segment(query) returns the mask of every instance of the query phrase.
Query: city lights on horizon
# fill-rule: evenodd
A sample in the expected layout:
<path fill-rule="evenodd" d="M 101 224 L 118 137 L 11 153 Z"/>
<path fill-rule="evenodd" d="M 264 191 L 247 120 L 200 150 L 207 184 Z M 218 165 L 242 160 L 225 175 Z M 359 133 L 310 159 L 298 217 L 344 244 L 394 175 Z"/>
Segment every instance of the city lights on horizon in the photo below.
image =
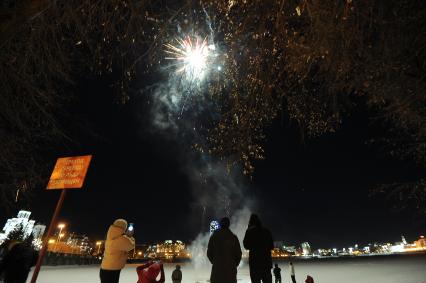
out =
<path fill-rule="evenodd" d="M 415 241 L 409 243 L 403 235 L 399 242 L 391 243 L 375 243 L 364 246 L 357 244 L 347 247 L 340 248 L 336 247 L 323 249 L 312 249 L 308 242 L 304 242 L 299 245 L 291 246 L 284 245 L 284 241 L 278 241 L 274 242 L 274 248 L 271 252 L 272 258 L 282 258 L 291 257 L 310 258 L 315 257 L 322 258 L 331 257 L 388 255 L 395 254 L 426 252 L 426 238 L 422 235 Z M 92 240 L 85 235 L 78 234 L 68 231 L 64 232 L 64 228 L 68 226 L 64 223 L 59 223 L 56 227 L 59 229 L 56 234 L 47 240 L 48 248 L 49 252 L 65 254 L 69 254 L 92 255 L 98 257 L 102 255 L 103 251 L 104 240 Z M 146 258 L 167 260 L 182 259 L 191 259 L 193 250 L 191 243 L 187 244 L 182 241 L 167 240 L 150 245 L 139 245 L 129 254 L 129 258 L 141 259 Z M 34 221 L 29 221 L 30 212 L 26 211 L 20 211 L 17 217 L 8 220 L 3 231 L 11 231 L 17 226 L 25 224 L 26 227 L 32 229 L 25 232 L 27 235 L 33 234 L 35 236 L 33 243 L 35 247 L 41 248 L 45 225 L 34 225 Z M 209 226 L 209 230 L 212 234 L 219 226 L 217 222 L 212 221 Z M 243 257 L 248 257 L 248 252 L 243 250 Z M 8 237 L 4 232 L 2 238 Z"/>

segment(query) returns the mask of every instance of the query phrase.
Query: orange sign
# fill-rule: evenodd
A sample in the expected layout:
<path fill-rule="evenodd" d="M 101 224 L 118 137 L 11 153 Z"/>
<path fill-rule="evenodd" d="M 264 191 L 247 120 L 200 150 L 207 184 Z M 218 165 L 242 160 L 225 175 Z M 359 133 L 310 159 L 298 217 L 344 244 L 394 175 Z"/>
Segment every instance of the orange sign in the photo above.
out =
<path fill-rule="evenodd" d="M 57 161 L 47 186 L 47 190 L 54 189 L 82 188 L 86 174 L 92 157 L 90 154 L 86 156 L 68 157 L 60 158 L 59 157 Z"/>

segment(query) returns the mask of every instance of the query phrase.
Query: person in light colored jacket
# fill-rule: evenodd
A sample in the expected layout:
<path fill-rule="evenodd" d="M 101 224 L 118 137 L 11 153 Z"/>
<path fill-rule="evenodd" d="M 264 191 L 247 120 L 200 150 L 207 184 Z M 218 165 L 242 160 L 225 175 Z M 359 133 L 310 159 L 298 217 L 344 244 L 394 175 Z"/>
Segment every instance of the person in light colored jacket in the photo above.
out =
<path fill-rule="evenodd" d="M 118 283 L 120 275 L 121 269 L 125 266 L 128 256 L 128 252 L 135 248 L 135 241 L 133 237 L 133 233 L 127 232 L 126 234 L 127 226 L 127 221 L 123 219 L 116 219 L 113 224 L 109 227 L 105 244 L 105 249 L 100 271 L 100 277 L 101 283 Z"/>
<path fill-rule="evenodd" d="M 289 265 L 289 269 L 291 277 L 293 283 L 296 283 L 295 275 L 295 271 L 294 266 L 292 262 L 290 262 Z"/>

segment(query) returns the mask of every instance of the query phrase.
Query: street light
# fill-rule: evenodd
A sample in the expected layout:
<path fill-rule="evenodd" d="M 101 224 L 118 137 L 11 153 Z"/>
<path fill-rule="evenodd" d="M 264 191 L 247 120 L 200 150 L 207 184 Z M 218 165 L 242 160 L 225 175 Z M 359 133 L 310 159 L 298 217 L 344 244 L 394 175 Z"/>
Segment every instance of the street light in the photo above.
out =
<path fill-rule="evenodd" d="M 59 234 L 61 234 L 64 227 L 65 229 L 66 225 L 63 223 L 59 223 L 57 227 L 60 229 Z"/>
<path fill-rule="evenodd" d="M 65 229 L 66 225 L 63 223 L 59 223 L 61 224 L 58 224 L 57 228 L 59 228 L 59 234 L 61 234 L 64 227 Z"/>
<path fill-rule="evenodd" d="M 64 228 L 67 226 L 63 223 L 59 223 L 57 227 L 60 229 L 58 235 L 57 242 L 55 244 L 55 252 L 57 252 L 57 243 L 61 241 L 59 240 L 65 235 L 62 232 L 63 228 Z"/>
<path fill-rule="evenodd" d="M 97 241 L 96 244 L 98 247 L 98 251 L 97 253 L 99 256 L 100 252 L 100 248 L 102 244 L 102 241 Z"/>

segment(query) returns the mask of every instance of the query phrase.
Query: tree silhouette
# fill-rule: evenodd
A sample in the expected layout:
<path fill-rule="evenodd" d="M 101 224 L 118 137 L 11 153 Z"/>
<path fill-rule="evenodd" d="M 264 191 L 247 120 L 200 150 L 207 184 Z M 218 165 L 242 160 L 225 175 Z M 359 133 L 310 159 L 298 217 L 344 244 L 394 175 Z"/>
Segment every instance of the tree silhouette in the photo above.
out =
<path fill-rule="evenodd" d="M 345 116 L 350 114 L 354 107 L 361 104 L 372 113 L 373 121 L 389 128 L 386 133 L 373 139 L 395 157 L 412 160 L 425 168 L 426 160 L 426 69 L 426 10 L 421 0 L 329 0 L 319 1 L 315 0 L 151 1 L 116 0 L 94 1 L 21 0 L 17 1 L 4 1 L 0 18 L 0 81 L 2 89 L 0 104 L 0 185 L 3 202 L 12 203 L 23 184 L 31 189 L 47 177 L 46 169 L 41 166 L 44 152 L 53 144 L 70 140 L 66 127 L 59 122 L 67 113 L 67 106 L 75 97 L 75 86 L 73 82 L 79 73 L 113 76 L 118 103 L 126 103 L 130 98 L 129 87 L 136 75 L 151 73 L 162 57 L 162 45 L 175 36 L 177 21 L 188 16 L 194 25 L 208 21 L 213 26 L 216 40 L 224 46 L 224 81 L 208 89 L 209 94 L 221 104 L 219 120 L 208 126 L 206 146 L 196 145 L 198 149 L 229 160 L 231 166 L 236 163 L 244 164 L 244 173 L 250 174 L 254 171 L 253 160 L 263 158 L 264 129 L 279 115 L 283 114 L 299 126 L 305 139 L 338 130 Z M 426 188 L 420 180 L 414 187 L 424 195 Z"/>

